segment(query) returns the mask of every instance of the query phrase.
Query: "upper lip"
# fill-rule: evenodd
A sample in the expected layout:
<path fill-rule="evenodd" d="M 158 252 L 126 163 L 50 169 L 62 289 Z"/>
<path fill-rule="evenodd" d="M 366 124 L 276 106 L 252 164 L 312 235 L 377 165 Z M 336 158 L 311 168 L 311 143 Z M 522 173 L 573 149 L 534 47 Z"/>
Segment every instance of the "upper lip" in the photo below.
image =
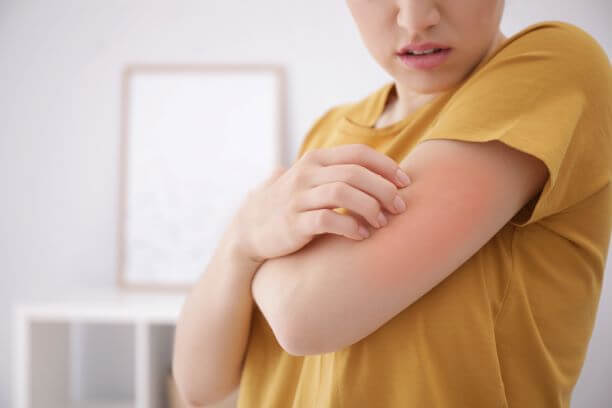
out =
<path fill-rule="evenodd" d="M 397 53 L 398 54 L 404 54 L 408 52 L 409 51 L 423 51 L 437 48 L 442 49 L 446 49 L 451 47 L 449 47 L 438 43 L 434 43 L 430 42 L 431 43 L 413 44 L 409 44 L 401 48 Z"/>

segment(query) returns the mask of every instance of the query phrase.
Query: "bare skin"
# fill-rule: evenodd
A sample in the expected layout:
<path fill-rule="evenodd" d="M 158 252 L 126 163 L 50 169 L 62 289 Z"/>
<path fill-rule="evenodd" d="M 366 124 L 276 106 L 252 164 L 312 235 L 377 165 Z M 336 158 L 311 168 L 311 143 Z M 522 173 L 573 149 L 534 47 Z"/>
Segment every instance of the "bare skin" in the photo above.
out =
<path fill-rule="evenodd" d="M 354 144 L 325 149 L 317 149 L 310 151 L 288 169 L 278 169 L 260 186 L 249 192 L 222 238 L 205 272 L 186 299 L 176 328 L 172 369 L 181 396 L 190 407 L 206 406 L 222 399 L 238 386 L 248 339 L 253 303 L 251 284 L 258 269 L 267 260 L 296 252 L 320 234 L 337 234 L 353 240 L 363 240 L 358 228 L 368 223 L 377 228 L 383 227 L 378 217 L 385 210 L 395 214 L 402 213 L 395 206 L 398 190 L 408 185 L 396 176 L 400 166 L 385 155 L 365 145 Z M 348 208 L 349 216 L 334 212 L 333 208 Z"/>
<path fill-rule="evenodd" d="M 378 0 L 374 2 L 366 0 L 345 0 L 352 15 L 365 46 L 376 61 L 395 81 L 397 93 L 386 108 L 376 127 L 383 127 L 398 121 L 464 79 L 482 59 L 491 54 L 506 38 L 500 31 L 500 23 L 505 5 L 505 0 Z M 452 49 L 450 56 L 441 66 L 427 70 L 420 70 L 409 67 L 402 63 L 396 52 L 410 44 L 422 44 L 430 42 L 440 44 Z"/>

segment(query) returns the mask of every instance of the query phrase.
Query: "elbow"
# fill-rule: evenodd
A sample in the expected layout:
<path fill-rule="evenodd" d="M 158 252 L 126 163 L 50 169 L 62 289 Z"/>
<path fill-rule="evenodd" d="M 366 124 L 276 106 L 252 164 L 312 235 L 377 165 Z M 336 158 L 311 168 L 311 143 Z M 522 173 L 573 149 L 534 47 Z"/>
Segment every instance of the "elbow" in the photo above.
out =
<path fill-rule="evenodd" d="M 322 325 L 320 317 L 316 317 L 317 309 L 312 307 L 304 307 L 304 297 L 305 287 L 298 288 L 299 283 L 290 280 L 282 281 L 283 274 L 288 266 L 279 266 L 287 258 L 275 258 L 273 261 L 268 261 L 260 268 L 252 282 L 253 299 L 270 327 L 279 346 L 290 355 L 297 356 L 303 356 L 322 353 L 325 348 L 322 343 L 320 334 Z"/>
<path fill-rule="evenodd" d="M 305 356 L 325 353 L 331 351 L 329 346 L 325 344 L 318 328 L 308 324 L 308 319 L 295 314 L 285 313 L 284 317 L 278 325 L 273 330 L 279 344 L 285 352 L 293 356 Z"/>
<path fill-rule="evenodd" d="M 229 396 L 230 393 L 236 389 L 237 385 L 229 387 L 218 388 L 206 390 L 197 390 L 191 389 L 183 384 L 179 385 L 177 381 L 176 386 L 177 393 L 182 403 L 188 408 L 205 408 L 220 402 Z"/>
<path fill-rule="evenodd" d="M 345 346 L 329 342 L 324 339 L 318 338 L 306 332 L 294 332 L 281 338 L 277 338 L 280 346 L 289 354 L 296 357 L 329 353 L 337 351 L 345 347 Z"/>
<path fill-rule="evenodd" d="M 323 314 L 319 313 L 316 308 L 304 306 L 295 299 L 278 300 L 273 304 L 259 305 L 261 310 L 273 333 L 280 347 L 290 355 L 298 357 L 325 353 L 334 351 L 341 348 L 335 341 L 340 340 L 333 330 L 333 325 L 325 321 Z"/>
<path fill-rule="evenodd" d="M 221 402 L 221 401 L 225 400 L 229 393 L 225 393 L 227 394 L 222 394 L 218 396 L 211 396 L 205 399 L 193 400 L 186 399 L 181 395 L 181 399 L 183 403 L 186 408 L 209 408 L 212 406 L 216 406 L 216 404 Z"/>
<path fill-rule="evenodd" d="M 284 351 L 290 355 L 298 357 L 303 356 L 318 354 L 317 348 L 313 347 L 313 344 L 305 340 L 303 337 L 290 334 L 288 335 L 286 334 L 281 336 L 277 336 L 277 340 L 279 344 Z"/>
<path fill-rule="evenodd" d="M 358 334 L 343 322 L 325 318 L 325 313 L 315 308 L 286 306 L 277 316 L 276 321 L 271 323 L 272 330 L 281 348 L 291 355 L 296 356 L 306 356 L 335 352 L 354 344 L 364 336 Z"/>

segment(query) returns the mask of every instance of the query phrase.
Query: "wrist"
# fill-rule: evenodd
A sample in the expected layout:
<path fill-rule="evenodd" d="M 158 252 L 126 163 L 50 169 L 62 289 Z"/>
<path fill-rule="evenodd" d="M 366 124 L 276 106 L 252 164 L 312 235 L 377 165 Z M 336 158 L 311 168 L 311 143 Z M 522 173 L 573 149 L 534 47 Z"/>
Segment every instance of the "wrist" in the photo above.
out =
<path fill-rule="evenodd" d="M 266 260 L 255 255 L 244 234 L 234 223 L 227 230 L 223 242 L 225 252 L 228 257 L 242 266 L 243 270 L 245 268 L 254 274 L 255 272 Z"/>

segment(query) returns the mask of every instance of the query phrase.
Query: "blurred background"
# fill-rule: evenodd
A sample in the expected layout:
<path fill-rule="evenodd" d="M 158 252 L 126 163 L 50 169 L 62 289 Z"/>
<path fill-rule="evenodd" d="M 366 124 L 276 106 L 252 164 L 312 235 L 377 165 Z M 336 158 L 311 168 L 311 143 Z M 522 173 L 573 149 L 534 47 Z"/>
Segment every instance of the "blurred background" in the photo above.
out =
<path fill-rule="evenodd" d="M 64 293 L 86 293 L 91 289 L 113 292 L 116 287 L 121 72 L 126 65 L 135 63 L 168 64 L 200 63 L 257 64 L 280 64 L 287 73 L 286 139 L 285 163 L 291 163 L 306 132 L 317 118 L 333 105 L 360 99 L 391 79 L 371 58 L 364 47 L 343 0 L 289 1 L 285 0 L 69 1 L 0 0 L 0 262 L 0 407 L 12 407 L 16 350 L 19 344 L 14 339 L 14 306 L 19 303 L 57 297 Z M 539 20 L 562 20 L 576 24 L 590 33 L 612 56 L 612 2 L 605 0 L 578 2 L 571 0 L 508 0 L 502 30 L 507 36 Z M 609 387 L 612 370 L 612 313 L 612 285 L 608 266 L 597 322 L 584 368 L 574 394 L 573 407 L 608 407 L 612 397 Z M 80 394 L 95 395 L 102 392 L 132 393 L 119 385 L 108 392 L 103 384 L 128 384 L 133 371 L 121 369 L 124 363 L 120 360 L 80 384 Z M 112 347 L 117 332 L 92 329 L 79 332 L 80 347 L 96 350 L 96 343 Z M 97 365 L 100 353 L 84 353 L 79 368 Z M 129 349 L 118 353 L 129 359 Z"/>

